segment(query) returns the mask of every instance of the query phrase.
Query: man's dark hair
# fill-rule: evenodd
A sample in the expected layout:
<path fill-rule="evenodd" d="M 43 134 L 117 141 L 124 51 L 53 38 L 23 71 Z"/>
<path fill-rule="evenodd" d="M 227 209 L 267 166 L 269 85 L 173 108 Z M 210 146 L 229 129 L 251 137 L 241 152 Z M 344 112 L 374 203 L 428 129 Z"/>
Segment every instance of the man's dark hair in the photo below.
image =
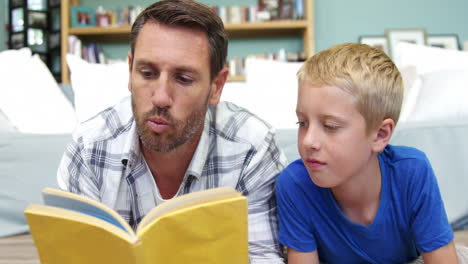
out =
<path fill-rule="evenodd" d="M 180 26 L 190 28 L 197 28 L 206 32 L 209 43 L 210 69 L 210 80 L 212 81 L 214 78 L 224 66 L 226 62 L 228 40 L 224 28 L 223 22 L 215 12 L 208 7 L 194 0 L 162 0 L 151 5 L 138 15 L 131 29 L 130 42 L 132 56 L 134 56 L 134 50 L 138 35 L 142 27 L 149 21 L 155 23 Z"/>

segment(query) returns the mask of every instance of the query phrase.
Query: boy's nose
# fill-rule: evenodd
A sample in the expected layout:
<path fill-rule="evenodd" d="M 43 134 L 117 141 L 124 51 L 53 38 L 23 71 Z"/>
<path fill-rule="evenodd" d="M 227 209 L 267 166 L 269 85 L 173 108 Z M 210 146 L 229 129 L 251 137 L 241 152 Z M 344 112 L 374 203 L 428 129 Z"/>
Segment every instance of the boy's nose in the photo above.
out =
<path fill-rule="evenodd" d="M 305 148 L 315 150 L 319 150 L 321 145 L 320 140 L 320 133 L 315 129 L 311 127 L 310 126 L 304 136 L 303 140 L 303 144 Z"/>

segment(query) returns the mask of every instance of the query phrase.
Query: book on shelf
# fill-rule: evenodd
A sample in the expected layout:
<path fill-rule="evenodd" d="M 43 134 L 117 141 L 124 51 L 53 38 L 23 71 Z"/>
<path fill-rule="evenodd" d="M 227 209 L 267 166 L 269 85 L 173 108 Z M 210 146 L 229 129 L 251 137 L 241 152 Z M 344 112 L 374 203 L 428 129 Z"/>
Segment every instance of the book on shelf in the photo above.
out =
<path fill-rule="evenodd" d="M 92 43 L 83 44 L 81 40 L 74 35 L 68 35 L 68 53 L 75 55 L 90 63 L 95 63 L 106 64 L 108 61 L 101 46 L 97 43 L 90 42 Z"/>
<path fill-rule="evenodd" d="M 238 192 L 229 187 L 220 187 L 182 195 L 165 202 L 152 209 L 141 221 L 135 232 L 117 212 L 102 203 L 80 195 L 46 187 L 42 192 L 44 205 L 33 204 L 28 206 L 24 213 L 39 255 L 41 263 L 55 264 L 94 263 L 132 264 L 161 263 L 169 264 L 192 263 L 208 263 L 239 264 L 248 263 L 247 199 Z"/>
<path fill-rule="evenodd" d="M 279 4 L 278 8 L 279 10 L 278 15 L 279 19 L 285 20 L 289 20 L 294 19 L 294 5 L 293 0 L 279 0 Z"/>
<path fill-rule="evenodd" d="M 294 0 L 294 18 L 297 19 L 303 19 L 305 18 L 304 9 L 305 3 L 303 2 L 307 0 Z"/>
<path fill-rule="evenodd" d="M 252 22 L 257 22 L 275 20 L 293 20 L 304 19 L 304 0 L 258 0 L 256 5 L 244 6 L 246 5 L 216 6 L 211 6 L 212 10 L 218 14 L 224 23 L 233 24 Z"/>

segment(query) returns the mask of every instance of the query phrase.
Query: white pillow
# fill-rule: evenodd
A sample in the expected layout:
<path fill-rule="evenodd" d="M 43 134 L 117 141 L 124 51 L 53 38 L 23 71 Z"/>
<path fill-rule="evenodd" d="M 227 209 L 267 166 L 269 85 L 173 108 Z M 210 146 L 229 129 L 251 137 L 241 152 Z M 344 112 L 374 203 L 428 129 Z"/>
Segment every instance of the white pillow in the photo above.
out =
<path fill-rule="evenodd" d="M 413 110 L 416 103 L 420 88 L 421 88 L 421 78 L 417 73 L 415 65 L 409 65 L 399 69 L 402 77 L 404 88 L 404 96 L 402 104 L 402 108 L 400 113 L 399 122 L 406 122 L 410 114 Z"/>
<path fill-rule="evenodd" d="M 37 55 L 31 56 L 31 51 L 27 48 L 19 50 L 8 50 L 0 53 L 0 75 L 2 84 L 0 90 L 0 107 L 4 113 L 13 124 L 20 132 L 27 133 L 69 133 L 73 131 L 77 122 L 73 107 L 61 90 L 47 67 Z"/>
<path fill-rule="evenodd" d="M 423 74 L 447 70 L 468 70 L 468 52 L 449 49 L 445 49 L 434 47 L 412 44 L 404 42 L 398 42 L 395 48 L 395 62 L 398 67 L 401 68 L 411 65 L 415 66 L 418 74 Z"/>
<path fill-rule="evenodd" d="M 2 111 L 0 108 L 0 133 L 3 132 L 17 132 L 17 130 L 13 124 L 9 119 Z"/>
<path fill-rule="evenodd" d="M 238 86 L 233 89 L 224 88 L 222 98 L 223 100 L 230 101 L 238 105 L 246 108 L 250 111 L 266 121 L 274 127 L 278 129 L 287 128 L 296 128 L 297 117 L 295 113 L 297 98 L 298 83 L 296 74 L 303 63 L 291 63 L 260 59 L 248 58 L 246 62 L 245 70 L 246 74 L 246 82 L 244 86 Z"/>
<path fill-rule="evenodd" d="M 67 61 L 70 68 L 72 88 L 74 92 L 74 103 L 79 122 L 86 121 L 100 112 L 120 101 L 122 98 L 131 95 L 128 89 L 129 71 L 128 64 L 122 61 L 111 64 L 98 64 L 90 63 L 74 55 L 67 54 Z"/>
<path fill-rule="evenodd" d="M 444 71 L 426 74 L 421 76 L 421 87 L 414 108 L 409 115 L 407 121 L 429 121 L 468 118 L 468 71 Z"/>
<path fill-rule="evenodd" d="M 243 107 L 247 107 L 246 102 L 249 98 L 250 97 L 246 97 L 247 90 L 245 82 L 226 82 L 223 89 L 221 97 L 221 100 L 226 101 L 232 102 L 239 106 Z"/>

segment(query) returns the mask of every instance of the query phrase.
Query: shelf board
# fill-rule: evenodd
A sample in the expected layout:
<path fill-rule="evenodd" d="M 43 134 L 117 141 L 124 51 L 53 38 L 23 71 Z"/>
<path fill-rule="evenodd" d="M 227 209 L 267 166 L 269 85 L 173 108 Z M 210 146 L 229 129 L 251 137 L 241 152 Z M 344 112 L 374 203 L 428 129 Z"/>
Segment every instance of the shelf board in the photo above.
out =
<path fill-rule="evenodd" d="M 74 27 L 69 29 L 69 34 L 78 35 L 78 36 L 93 35 L 127 35 L 130 33 L 131 27 L 130 25 L 124 25 L 120 26 L 100 27 Z"/>
<path fill-rule="evenodd" d="M 269 35 L 273 36 L 295 34 L 300 31 L 304 30 L 307 26 L 307 20 L 277 20 L 275 21 L 270 21 L 250 23 L 232 24 L 226 24 L 225 29 L 230 37 L 241 37 L 264 36 Z M 123 25 L 121 26 L 97 27 L 75 27 L 69 29 L 69 34 L 80 36 L 99 37 L 101 38 L 120 36 L 128 37 L 131 30 L 131 25 Z"/>
<path fill-rule="evenodd" d="M 120 26 L 98 27 L 78 27 L 70 28 L 68 34 L 77 36 L 85 41 L 128 41 L 130 37 L 131 25 L 118 25 Z"/>
<path fill-rule="evenodd" d="M 225 27 L 227 31 L 233 31 L 256 30 L 269 30 L 292 29 L 304 29 L 307 25 L 307 20 L 273 20 L 275 21 L 255 22 L 250 23 L 248 22 L 237 24 L 226 24 Z"/>
<path fill-rule="evenodd" d="M 238 75 L 236 76 L 228 76 L 227 81 L 230 82 L 245 82 L 246 79 L 245 76 Z"/>

